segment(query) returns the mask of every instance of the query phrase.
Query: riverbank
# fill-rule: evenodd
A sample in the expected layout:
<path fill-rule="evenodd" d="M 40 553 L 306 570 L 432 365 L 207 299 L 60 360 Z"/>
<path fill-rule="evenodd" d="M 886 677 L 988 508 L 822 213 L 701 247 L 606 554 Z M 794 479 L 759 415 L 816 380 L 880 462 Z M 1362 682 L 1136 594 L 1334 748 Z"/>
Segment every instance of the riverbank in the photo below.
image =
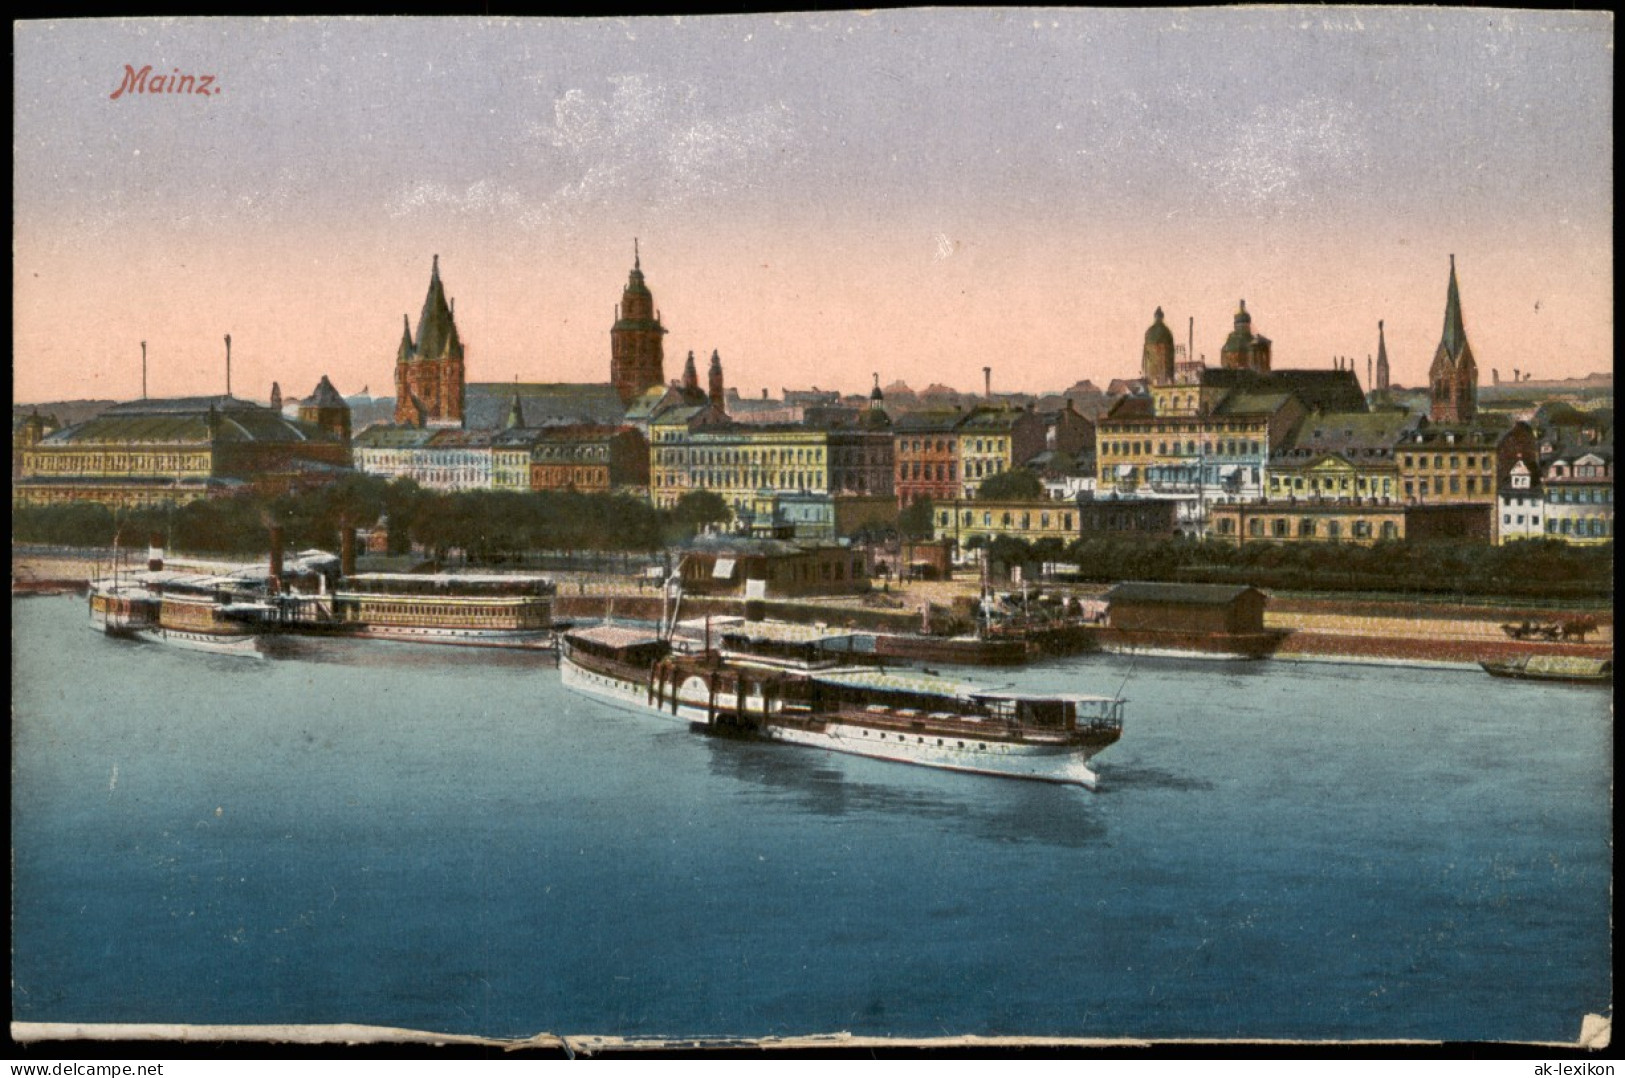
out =
<path fill-rule="evenodd" d="M 1600 604 L 1591 614 L 1598 626 L 1581 641 L 1515 641 L 1508 638 L 1502 625 L 1561 620 L 1560 615 L 1525 602 L 1476 604 L 1408 598 L 1383 599 L 1273 594 L 1265 618 L 1266 628 L 1291 630 L 1274 657 L 1278 660 L 1429 666 L 1473 667 L 1480 660 L 1539 654 L 1609 657 L 1614 649 L 1614 619 L 1611 607 Z M 766 602 L 767 617 L 806 623 L 821 623 L 861 630 L 901 633 L 920 631 L 924 606 L 951 607 L 955 599 L 976 594 L 977 584 L 973 579 L 904 585 L 865 597 L 832 597 Z M 662 614 L 659 590 L 637 580 L 560 572 L 557 614 L 563 620 L 582 620 L 614 616 L 652 621 Z M 13 594 L 80 590 L 109 561 L 110 551 L 57 551 L 26 548 L 12 552 Z M 736 599 L 688 596 L 683 599 L 684 617 L 741 615 L 744 603 Z M 192 559 L 176 555 L 170 564 L 220 564 L 216 559 Z M 1065 590 L 1103 595 L 1102 587 Z"/>

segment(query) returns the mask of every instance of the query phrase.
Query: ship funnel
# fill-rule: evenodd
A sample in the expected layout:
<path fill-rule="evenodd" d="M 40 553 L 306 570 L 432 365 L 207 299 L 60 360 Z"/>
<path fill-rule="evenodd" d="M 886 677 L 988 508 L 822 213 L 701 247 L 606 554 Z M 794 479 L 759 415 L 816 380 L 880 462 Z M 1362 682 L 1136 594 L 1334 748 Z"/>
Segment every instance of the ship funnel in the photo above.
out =
<path fill-rule="evenodd" d="M 156 532 L 150 535 L 147 567 L 149 571 L 161 571 L 164 566 L 164 552 L 163 537 Z"/>
<path fill-rule="evenodd" d="M 270 530 L 270 551 L 269 572 L 273 588 L 278 588 L 284 571 L 283 528 L 278 525 L 271 525 Z"/>
<path fill-rule="evenodd" d="M 340 529 L 340 572 L 342 577 L 350 577 L 356 574 L 356 528 L 347 526 Z"/>

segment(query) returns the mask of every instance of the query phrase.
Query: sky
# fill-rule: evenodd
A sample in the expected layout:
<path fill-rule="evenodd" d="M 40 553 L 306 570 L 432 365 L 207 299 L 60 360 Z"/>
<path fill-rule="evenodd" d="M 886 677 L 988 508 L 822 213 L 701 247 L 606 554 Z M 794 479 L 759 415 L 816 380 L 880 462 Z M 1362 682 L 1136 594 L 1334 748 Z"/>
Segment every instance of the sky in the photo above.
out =
<path fill-rule="evenodd" d="M 1348 355 L 1363 382 L 1383 319 L 1395 383 L 1422 384 L 1440 335 L 1451 254 L 1456 257 L 1467 333 L 1487 385 L 1493 369 L 1559 379 L 1612 369 L 1613 18 L 1610 13 L 1319 7 L 1174 10 L 955 9 L 603 20 L 439 19 L 141 19 L 14 22 L 14 400 L 129 399 L 141 395 L 141 341 L 148 342 L 148 394 L 157 397 L 225 392 L 225 334 L 232 334 L 232 392 L 249 399 L 308 394 L 325 373 L 344 394 L 390 395 L 402 314 L 416 324 L 435 254 L 456 308 L 469 381 L 608 381 L 609 332 L 637 243 L 666 328 L 666 376 L 678 377 L 685 353 L 721 354 L 729 384 L 750 397 L 788 387 L 866 391 L 873 377 L 978 390 L 990 366 L 994 391 L 1038 391 L 1138 375 L 1144 331 L 1160 305 L 1179 339 L 1214 365 L 1240 299 L 1274 346 L 1274 367 L 1325 367 Z M 212 78 L 211 93 L 118 93 L 129 69 Z"/>

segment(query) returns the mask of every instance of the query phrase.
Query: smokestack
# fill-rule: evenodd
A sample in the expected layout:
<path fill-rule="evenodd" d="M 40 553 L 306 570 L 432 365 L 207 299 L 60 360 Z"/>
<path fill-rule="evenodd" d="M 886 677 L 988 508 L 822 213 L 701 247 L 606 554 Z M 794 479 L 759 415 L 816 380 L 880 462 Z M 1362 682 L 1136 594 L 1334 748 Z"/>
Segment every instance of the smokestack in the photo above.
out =
<path fill-rule="evenodd" d="M 1188 336 L 1187 361 L 1189 362 L 1191 356 L 1195 355 L 1194 350 L 1194 316 L 1190 316 L 1188 326 Z"/>
<path fill-rule="evenodd" d="M 991 367 L 983 367 L 984 379 L 984 395 L 991 401 Z"/>
<path fill-rule="evenodd" d="M 229 332 L 224 338 L 226 349 L 226 396 L 231 397 L 231 338 Z"/>
<path fill-rule="evenodd" d="M 147 567 L 149 571 L 161 571 L 164 567 L 164 555 L 163 536 L 158 533 L 152 533 L 149 538 L 149 547 Z"/>
<path fill-rule="evenodd" d="M 142 360 L 142 399 L 146 400 L 148 395 L 147 384 L 147 342 L 141 340 Z"/>
<path fill-rule="evenodd" d="M 270 528 L 270 554 L 269 571 L 273 589 L 279 589 L 284 569 L 283 530 L 281 526 L 273 524 Z"/>
<path fill-rule="evenodd" d="M 343 577 L 349 577 L 355 575 L 356 541 L 356 528 L 349 526 L 340 528 L 340 572 Z"/>

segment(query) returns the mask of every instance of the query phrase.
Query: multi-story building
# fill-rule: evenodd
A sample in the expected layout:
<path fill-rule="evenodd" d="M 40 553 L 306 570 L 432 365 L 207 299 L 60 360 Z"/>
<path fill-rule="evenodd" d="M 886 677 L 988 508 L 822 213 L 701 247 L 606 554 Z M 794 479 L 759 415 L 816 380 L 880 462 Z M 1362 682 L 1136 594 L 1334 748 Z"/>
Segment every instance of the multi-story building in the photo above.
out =
<path fill-rule="evenodd" d="M 1016 501 L 956 500 L 934 507 L 935 516 L 933 538 L 940 540 L 953 540 L 963 550 L 973 538 L 980 538 L 984 543 L 998 537 L 1017 538 L 1030 541 L 1049 537 L 1067 543 L 1079 537 L 1078 508 L 1075 503 L 1044 500 Z"/>
<path fill-rule="evenodd" d="M 1097 496 L 1163 497 L 1183 501 L 1179 516 L 1198 529 L 1205 527 L 1206 506 L 1225 500 L 1256 499 L 1265 495 L 1265 474 L 1273 455 L 1280 451 L 1293 431 L 1310 413 L 1355 413 L 1367 410 L 1356 376 L 1350 370 L 1271 370 L 1271 341 L 1253 333 L 1251 319 L 1243 303 L 1222 353 L 1223 365 L 1217 369 L 1173 364 L 1173 337 L 1159 315 L 1147 333 L 1142 366 L 1147 373 L 1145 393 L 1122 398 L 1099 423 L 1096 436 Z"/>
<path fill-rule="evenodd" d="M 13 504 L 30 505 L 93 502 L 121 508 L 172 507 L 200 498 L 230 495 L 254 488 L 267 493 L 326 482 L 351 468 L 353 447 L 343 435 L 349 419 L 328 412 L 326 427 L 287 417 L 268 407 L 228 396 L 133 401 L 113 406 L 92 419 L 43 435 L 23 450 L 19 477 L 13 483 Z"/>
<path fill-rule="evenodd" d="M 529 457 L 530 487 L 535 490 L 557 490 L 572 489 L 583 492 L 600 492 L 618 488 L 646 488 L 649 484 L 650 454 L 648 442 L 640 432 L 630 426 L 565 426 L 530 432 Z"/>
<path fill-rule="evenodd" d="M 720 495 L 739 518 L 746 516 L 761 490 L 830 493 L 830 432 L 798 426 L 750 426 L 726 423 L 696 426 L 656 420 L 650 451 L 650 494 L 657 507 L 672 508 L 686 492 L 708 490 Z"/>
<path fill-rule="evenodd" d="M 975 497 L 985 479 L 1024 464 L 1045 450 L 1046 422 L 1032 410 L 1004 407 L 977 407 L 963 417 L 956 427 L 959 460 L 960 496 L 967 499 Z"/>
<path fill-rule="evenodd" d="M 419 428 L 381 425 L 364 430 L 354 441 L 357 470 L 389 479 L 409 479 L 428 489 L 439 491 L 489 490 L 494 486 L 493 446 L 498 432 Z"/>
<path fill-rule="evenodd" d="M 1596 545 L 1612 541 L 1614 517 L 1611 446 L 1598 445 L 1560 452 L 1545 462 L 1542 482 L 1544 493 L 1545 537 L 1575 544 Z"/>
<path fill-rule="evenodd" d="M 957 409 L 930 409 L 906 413 L 893 420 L 895 478 L 894 487 L 900 505 L 905 507 L 923 497 L 935 501 L 952 500 L 960 496 L 960 480 L 961 470 L 958 426 L 965 414 Z"/>
<path fill-rule="evenodd" d="M 1501 544 L 1521 540 L 1542 538 L 1544 534 L 1544 492 L 1538 472 L 1520 460 L 1513 465 L 1504 484 L 1498 493 L 1496 543 Z"/>
<path fill-rule="evenodd" d="M 1415 432 L 1420 418 L 1404 412 L 1317 413 L 1304 417 L 1286 441 L 1269 458 L 1265 496 L 1270 500 L 1322 498 L 1400 498 L 1402 489 L 1395 449 L 1403 437 Z"/>
<path fill-rule="evenodd" d="M 1450 538 L 1491 541 L 1493 524 L 1491 504 L 1422 505 L 1368 498 L 1228 502 L 1210 507 L 1210 537 L 1240 545 L 1256 542 L 1343 542 L 1367 546 L 1381 540 L 1416 540 Z"/>
<path fill-rule="evenodd" d="M 1536 440 L 1529 424 L 1487 414 L 1468 424 L 1440 425 L 1424 422 L 1401 436 L 1394 446 L 1401 498 L 1429 504 L 1495 504 L 1498 490 L 1506 485 L 1513 464 L 1521 460 L 1532 465 L 1538 461 Z"/>

